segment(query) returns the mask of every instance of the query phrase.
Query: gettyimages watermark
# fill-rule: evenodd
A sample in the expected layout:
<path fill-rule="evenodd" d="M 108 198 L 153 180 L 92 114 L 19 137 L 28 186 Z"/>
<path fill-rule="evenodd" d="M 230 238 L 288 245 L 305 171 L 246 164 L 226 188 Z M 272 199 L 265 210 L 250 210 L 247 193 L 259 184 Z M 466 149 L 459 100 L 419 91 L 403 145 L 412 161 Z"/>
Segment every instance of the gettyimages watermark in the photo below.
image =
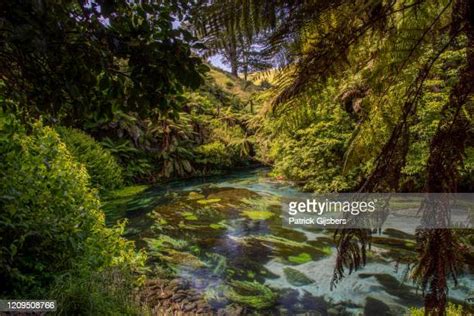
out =
<path fill-rule="evenodd" d="M 391 227 L 406 228 L 413 231 L 417 228 L 474 228 L 474 193 L 457 193 L 453 194 L 435 193 L 367 193 L 363 194 L 343 193 L 339 194 L 307 195 L 282 201 L 283 217 L 283 225 L 322 228 L 361 228 L 376 229 L 382 226 Z"/>

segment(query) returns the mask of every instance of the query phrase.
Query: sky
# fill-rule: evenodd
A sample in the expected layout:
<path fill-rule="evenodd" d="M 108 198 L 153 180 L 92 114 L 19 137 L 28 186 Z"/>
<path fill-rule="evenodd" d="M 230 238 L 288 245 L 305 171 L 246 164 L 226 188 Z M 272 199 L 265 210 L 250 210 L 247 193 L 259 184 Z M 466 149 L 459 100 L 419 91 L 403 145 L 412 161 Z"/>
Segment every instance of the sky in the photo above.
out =
<path fill-rule="evenodd" d="M 222 56 L 218 54 L 215 55 L 210 57 L 209 56 L 208 60 L 212 65 L 219 68 L 229 72 L 231 70 L 229 66 L 221 62 Z"/>

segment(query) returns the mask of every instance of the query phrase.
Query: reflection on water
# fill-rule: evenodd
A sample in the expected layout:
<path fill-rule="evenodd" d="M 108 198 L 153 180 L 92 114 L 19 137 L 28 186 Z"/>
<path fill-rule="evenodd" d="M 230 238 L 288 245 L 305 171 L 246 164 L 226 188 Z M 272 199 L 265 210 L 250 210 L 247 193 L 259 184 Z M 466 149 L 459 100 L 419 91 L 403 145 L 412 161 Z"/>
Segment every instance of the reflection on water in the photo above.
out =
<path fill-rule="evenodd" d="M 117 206 L 129 220 L 127 236 L 137 241 L 137 246 L 146 248 L 150 255 L 149 266 L 153 275 L 189 278 L 197 289 L 203 293 L 210 304 L 216 308 L 232 303 L 243 305 L 257 313 L 279 313 L 288 314 L 311 312 L 318 312 L 322 315 L 385 314 L 401 315 L 405 313 L 407 307 L 422 306 L 421 294 L 410 281 L 406 281 L 407 265 L 414 259 L 414 236 L 403 231 L 403 227 L 391 227 L 375 237 L 367 265 L 362 269 L 348 276 L 331 291 L 330 286 L 336 255 L 332 239 L 333 231 L 313 230 L 303 228 L 293 229 L 281 226 L 281 198 L 305 196 L 287 183 L 274 181 L 266 176 L 266 170 L 259 169 L 229 176 L 179 181 L 147 190 L 121 206 Z M 450 288 L 449 297 L 456 301 L 464 301 L 474 283 L 472 273 L 460 278 L 458 286 Z"/>

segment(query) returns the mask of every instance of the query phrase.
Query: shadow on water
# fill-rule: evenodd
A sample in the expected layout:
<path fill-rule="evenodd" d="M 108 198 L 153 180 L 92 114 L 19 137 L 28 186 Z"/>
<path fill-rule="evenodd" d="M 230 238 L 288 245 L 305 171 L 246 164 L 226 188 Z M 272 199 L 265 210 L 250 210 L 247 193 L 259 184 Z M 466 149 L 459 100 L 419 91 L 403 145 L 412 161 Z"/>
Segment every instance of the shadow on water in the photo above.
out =
<path fill-rule="evenodd" d="M 400 315 L 406 312 L 407 307 L 421 306 L 422 300 L 419 292 L 411 282 L 405 280 L 403 258 L 414 258 L 413 236 L 396 228 L 389 228 L 381 235 L 376 237 L 366 267 L 349 275 L 331 291 L 330 286 L 336 254 L 333 242 L 333 231 L 318 230 L 292 229 L 282 226 L 281 199 L 305 195 L 288 183 L 274 180 L 267 176 L 268 169 L 257 169 L 228 175 L 175 181 L 147 189 L 120 203 L 114 204 L 113 215 L 128 218 L 126 236 L 148 251 L 150 274 L 158 276 L 189 278 L 210 304 L 216 307 L 236 303 L 262 313 L 292 314 L 310 312 L 326 315 L 363 314 Z M 460 279 L 458 287 L 451 289 L 449 294 L 453 298 L 461 301 L 468 296 L 474 282 L 471 274 Z"/>

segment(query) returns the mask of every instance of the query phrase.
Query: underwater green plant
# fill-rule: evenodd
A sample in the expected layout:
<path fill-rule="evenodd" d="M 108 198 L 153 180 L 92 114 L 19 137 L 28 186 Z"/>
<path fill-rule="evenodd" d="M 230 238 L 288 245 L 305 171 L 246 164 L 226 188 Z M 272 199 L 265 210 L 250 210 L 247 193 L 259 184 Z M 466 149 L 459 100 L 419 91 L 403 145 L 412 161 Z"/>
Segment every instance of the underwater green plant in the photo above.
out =
<path fill-rule="evenodd" d="M 182 213 L 182 214 L 185 219 L 191 221 L 195 221 L 199 219 L 197 217 L 194 213 L 187 211 L 185 212 Z"/>
<path fill-rule="evenodd" d="M 274 216 L 274 213 L 271 212 L 266 210 L 244 210 L 241 214 L 253 220 L 266 220 Z"/>
<path fill-rule="evenodd" d="M 210 198 L 208 199 L 203 199 L 197 200 L 197 204 L 198 203 L 203 205 L 216 203 L 222 200 L 219 198 Z"/>
<path fill-rule="evenodd" d="M 311 255 L 310 255 L 307 253 L 304 252 L 294 256 L 289 256 L 288 259 L 291 263 L 300 264 L 302 264 L 311 261 L 312 259 Z"/>
<path fill-rule="evenodd" d="M 253 208 L 256 209 L 266 210 L 268 207 L 274 206 L 279 207 L 281 204 L 280 197 L 271 195 L 266 195 L 264 196 L 260 196 L 257 198 L 243 198 L 242 197 L 241 202 L 247 204 Z"/>
<path fill-rule="evenodd" d="M 151 254 L 155 253 L 159 253 L 167 249 L 172 249 L 181 250 L 187 247 L 188 246 L 188 242 L 184 240 L 175 239 L 167 235 L 160 235 L 156 238 L 144 238 L 144 240 L 147 244 L 150 252 Z"/>
<path fill-rule="evenodd" d="M 170 249 L 166 251 L 166 255 L 161 255 L 160 258 L 162 260 L 175 265 L 179 265 L 181 267 L 186 267 L 190 268 L 195 269 L 201 268 L 207 265 L 194 255 L 190 253 L 178 251 L 176 250 Z"/>
<path fill-rule="evenodd" d="M 217 229 L 215 230 L 221 229 L 226 227 L 225 221 L 224 220 L 217 223 L 213 223 L 209 224 L 209 227 L 213 229 Z"/>
<path fill-rule="evenodd" d="M 108 223 L 112 223 L 121 218 L 124 217 L 126 211 L 132 209 L 134 205 L 137 201 L 143 202 L 143 199 L 136 198 L 150 186 L 146 185 L 133 185 L 129 186 L 104 193 L 103 201 L 103 209 L 106 215 L 106 219 Z"/>
<path fill-rule="evenodd" d="M 298 286 L 302 286 L 311 284 L 315 282 L 314 280 L 308 277 L 303 273 L 295 269 L 288 267 L 287 267 L 283 270 L 287 280 L 291 285 Z"/>
<path fill-rule="evenodd" d="M 227 290 L 227 286 L 222 284 L 217 286 L 209 287 L 207 288 L 204 294 L 204 298 L 207 303 L 213 307 L 216 308 L 224 307 L 228 303 L 228 299 L 224 296 L 224 292 Z"/>
<path fill-rule="evenodd" d="M 213 274 L 218 276 L 224 274 L 228 266 L 226 257 L 216 253 L 208 253 L 207 256 L 209 257 L 212 267 L 213 265 L 212 272 Z"/>
<path fill-rule="evenodd" d="M 202 194 L 197 192 L 191 191 L 190 193 L 189 191 L 188 198 L 186 199 L 190 200 L 203 199 L 206 197 Z"/>
<path fill-rule="evenodd" d="M 224 294 L 230 301 L 250 307 L 259 310 L 268 308 L 274 305 L 278 296 L 277 294 L 273 292 L 271 288 L 255 281 L 251 282 L 247 281 L 230 281 L 230 286 L 225 289 Z"/>

